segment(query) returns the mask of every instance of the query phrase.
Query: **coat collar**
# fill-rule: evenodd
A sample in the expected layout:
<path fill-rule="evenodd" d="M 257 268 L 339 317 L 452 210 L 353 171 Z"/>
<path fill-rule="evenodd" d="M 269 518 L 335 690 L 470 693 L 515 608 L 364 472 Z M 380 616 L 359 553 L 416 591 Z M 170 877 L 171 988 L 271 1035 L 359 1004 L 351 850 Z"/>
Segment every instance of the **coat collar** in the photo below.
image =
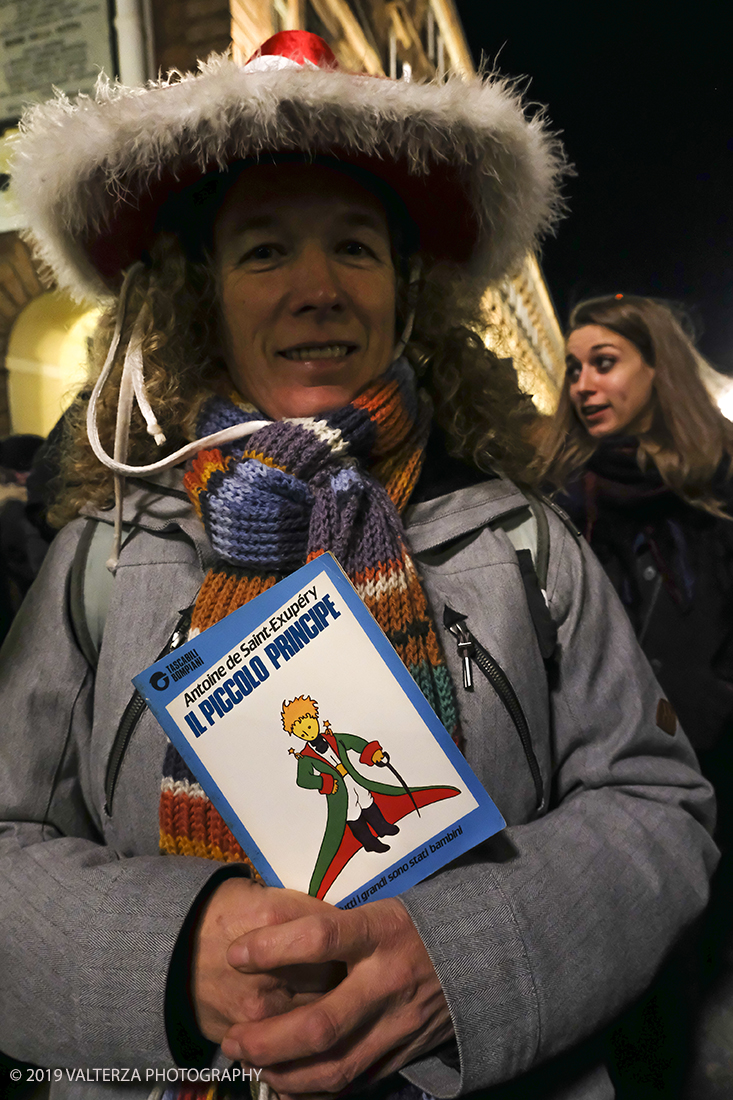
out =
<path fill-rule="evenodd" d="M 461 489 L 452 493 L 408 507 L 403 516 L 409 544 L 414 553 L 418 554 L 475 531 L 511 514 L 528 508 L 527 498 L 513 483 L 504 478 L 497 478 Z"/>

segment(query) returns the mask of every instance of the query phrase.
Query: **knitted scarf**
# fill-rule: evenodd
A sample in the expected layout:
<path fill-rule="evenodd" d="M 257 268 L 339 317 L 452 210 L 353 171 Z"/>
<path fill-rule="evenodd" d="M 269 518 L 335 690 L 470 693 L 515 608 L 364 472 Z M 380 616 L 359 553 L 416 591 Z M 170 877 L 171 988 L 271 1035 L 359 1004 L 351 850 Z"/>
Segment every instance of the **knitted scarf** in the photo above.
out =
<path fill-rule="evenodd" d="M 412 370 L 405 359 L 397 361 L 350 404 L 320 417 L 276 421 L 232 447 L 199 452 L 185 475 L 185 487 L 220 559 L 204 579 L 192 615 L 191 636 L 212 625 L 324 551 L 332 551 L 447 730 L 459 741 L 456 697 L 424 593 L 409 551 L 400 515 L 420 475 L 432 415 L 427 397 L 417 390 Z M 160 811 L 160 847 L 163 852 L 245 863 L 249 860 L 172 745 L 168 747 L 164 765 Z M 197 427 L 200 436 L 263 416 L 257 410 L 236 400 L 213 397 L 203 406 Z"/>

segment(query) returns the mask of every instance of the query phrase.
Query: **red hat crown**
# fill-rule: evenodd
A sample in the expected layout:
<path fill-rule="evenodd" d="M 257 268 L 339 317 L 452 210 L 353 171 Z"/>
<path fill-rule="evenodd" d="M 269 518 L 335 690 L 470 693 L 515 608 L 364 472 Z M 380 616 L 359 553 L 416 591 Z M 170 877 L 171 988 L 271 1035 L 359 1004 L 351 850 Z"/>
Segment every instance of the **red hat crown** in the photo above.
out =
<path fill-rule="evenodd" d="M 269 38 L 257 49 L 248 62 L 262 56 L 282 56 L 301 64 L 307 61 L 322 69 L 339 69 L 339 64 L 332 50 L 322 38 L 312 33 L 300 30 L 280 31 Z"/>

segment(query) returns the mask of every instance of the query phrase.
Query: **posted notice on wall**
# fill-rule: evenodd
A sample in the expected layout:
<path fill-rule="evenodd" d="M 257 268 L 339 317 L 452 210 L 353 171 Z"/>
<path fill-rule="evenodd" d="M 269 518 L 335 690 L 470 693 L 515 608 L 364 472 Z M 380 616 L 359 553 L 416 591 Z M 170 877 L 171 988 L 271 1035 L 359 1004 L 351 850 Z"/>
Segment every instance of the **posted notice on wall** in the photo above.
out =
<path fill-rule="evenodd" d="M 71 95 L 82 92 L 91 94 L 101 69 L 111 76 L 114 72 L 110 7 L 106 0 L 0 0 L 0 119 L 10 121 L 19 118 L 25 106 L 51 98 L 55 87 Z"/>

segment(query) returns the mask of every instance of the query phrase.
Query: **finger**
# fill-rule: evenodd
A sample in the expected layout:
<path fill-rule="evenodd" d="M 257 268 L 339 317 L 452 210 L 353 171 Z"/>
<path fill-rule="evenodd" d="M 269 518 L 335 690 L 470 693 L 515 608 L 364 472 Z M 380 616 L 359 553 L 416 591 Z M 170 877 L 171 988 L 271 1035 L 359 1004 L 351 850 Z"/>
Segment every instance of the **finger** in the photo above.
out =
<path fill-rule="evenodd" d="M 406 1020 L 402 1012 L 381 1014 L 369 1025 L 352 1034 L 337 1047 L 322 1055 L 287 1063 L 276 1064 L 265 1069 L 262 1077 L 280 1096 L 291 1094 L 303 1100 L 307 1097 L 334 1096 L 348 1089 L 349 1093 L 389 1076 L 417 1057 L 454 1037 L 451 1021 L 443 1000 L 441 1008 L 433 1003 L 427 1017 L 421 1012 L 414 1013 L 409 1034 L 403 1035 Z M 397 1034 L 403 1034 L 402 1040 L 396 1040 Z"/>
<path fill-rule="evenodd" d="M 263 975 L 242 975 L 235 971 L 230 970 L 199 983 L 197 1020 L 201 1029 L 208 1037 L 218 1041 L 234 1023 L 261 1020 L 291 1011 L 294 1007 L 310 1003 L 319 996 L 320 992 L 304 989 L 293 989 L 272 977 Z"/>
<path fill-rule="evenodd" d="M 325 1100 L 341 1094 L 352 1094 L 395 1072 L 410 1060 L 409 1053 L 395 1052 L 380 1064 L 371 1060 L 368 1050 L 352 1049 L 344 1049 L 330 1057 L 304 1060 L 300 1062 L 266 1068 L 261 1073 L 261 1078 L 282 1098 L 289 1095 L 301 1100 L 311 1097 Z"/>
<path fill-rule="evenodd" d="M 368 922 L 352 920 L 349 914 L 325 905 L 313 915 L 301 916 L 284 924 L 270 925 L 254 929 L 232 942 L 227 953 L 227 962 L 234 968 L 249 972 L 266 971 L 302 963 L 325 963 L 337 960 L 345 962 L 372 952 L 374 945 L 368 933 Z"/>
<path fill-rule="evenodd" d="M 262 1077 L 279 1095 L 294 1094 L 301 1100 L 308 1096 L 331 1096 L 383 1078 L 395 1072 L 416 1056 L 450 1038 L 452 1034 L 450 1023 L 441 1030 L 426 1028 L 416 1020 L 412 1028 L 413 1034 L 406 1040 L 395 1047 L 395 1029 L 392 1017 L 379 1014 L 372 1023 L 346 1037 L 343 1041 L 323 1054 L 284 1063 L 276 1063 L 265 1068 Z M 225 1038 L 223 1049 L 230 1056 L 228 1047 L 234 1028 Z"/>
<path fill-rule="evenodd" d="M 222 1043 L 222 1049 L 226 1056 L 236 1060 L 244 1060 L 253 1065 L 265 1067 L 273 1067 L 335 1052 L 355 1032 L 374 1023 L 383 1011 L 382 999 L 362 997 L 361 982 L 347 978 L 342 984 L 309 1005 L 300 1006 L 285 1014 L 243 1026 L 236 1025 L 229 1030 Z"/>
<path fill-rule="evenodd" d="M 321 909 L 330 911 L 333 907 L 328 904 L 299 891 L 281 888 L 268 887 L 260 889 L 256 898 L 256 914 L 258 919 L 252 922 L 251 927 L 271 926 L 292 921 Z"/>
<path fill-rule="evenodd" d="M 277 1067 L 263 1071 L 260 1079 L 266 1082 L 282 1100 L 331 1100 L 340 1094 L 351 1095 L 359 1092 L 397 1072 L 415 1057 L 408 1046 L 392 1052 L 380 1062 L 369 1062 L 367 1053 L 362 1059 L 354 1059 L 354 1076 L 346 1063 L 342 1061 L 340 1066 L 334 1061 L 329 1067 L 320 1061 L 313 1060 L 283 1069 Z M 363 1064 L 362 1072 L 358 1072 L 358 1066 Z"/>

